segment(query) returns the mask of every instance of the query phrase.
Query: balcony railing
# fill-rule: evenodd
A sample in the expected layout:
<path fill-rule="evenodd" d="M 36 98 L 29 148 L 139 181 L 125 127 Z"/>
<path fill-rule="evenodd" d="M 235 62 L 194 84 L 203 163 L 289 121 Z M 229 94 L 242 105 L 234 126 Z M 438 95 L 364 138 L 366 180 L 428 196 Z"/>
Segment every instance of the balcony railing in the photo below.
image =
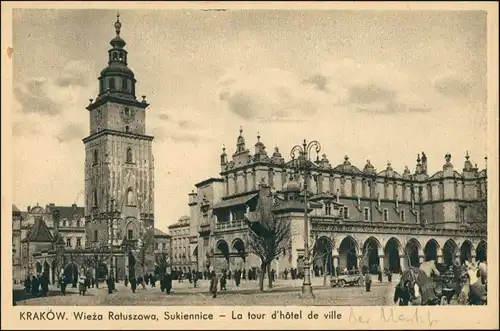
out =
<path fill-rule="evenodd" d="M 230 229 L 239 229 L 246 228 L 247 226 L 246 221 L 242 219 L 240 220 L 234 220 L 230 222 L 224 222 L 218 223 L 216 224 L 216 228 L 217 230 Z"/>

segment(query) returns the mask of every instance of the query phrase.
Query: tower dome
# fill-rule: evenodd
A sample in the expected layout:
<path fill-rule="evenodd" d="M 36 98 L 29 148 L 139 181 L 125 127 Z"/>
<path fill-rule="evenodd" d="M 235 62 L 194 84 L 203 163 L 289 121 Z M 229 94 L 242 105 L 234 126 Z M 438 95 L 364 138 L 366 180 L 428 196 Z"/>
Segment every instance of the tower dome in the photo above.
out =
<path fill-rule="evenodd" d="M 136 82 L 134 73 L 128 66 L 128 53 L 124 48 L 126 43 L 120 36 L 122 25 L 119 18 L 121 16 L 117 13 L 117 19 L 114 25 L 116 35 L 110 42 L 111 48 L 108 52 L 108 66 L 101 71 L 99 79 L 99 94 L 98 99 L 108 95 L 110 95 L 124 99 L 136 100 L 135 91 L 135 86 Z"/>

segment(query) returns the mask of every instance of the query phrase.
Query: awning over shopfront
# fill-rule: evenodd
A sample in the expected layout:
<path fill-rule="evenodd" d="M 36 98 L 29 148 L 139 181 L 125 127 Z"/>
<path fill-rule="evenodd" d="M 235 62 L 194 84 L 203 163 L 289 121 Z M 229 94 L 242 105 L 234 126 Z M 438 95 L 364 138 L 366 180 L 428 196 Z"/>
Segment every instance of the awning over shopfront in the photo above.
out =
<path fill-rule="evenodd" d="M 225 200 L 213 206 L 213 210 L 228 208 L 232 206 L 234 206 L 243 205 L 247 203 L 251 200 L 255 198 L 260 194 L 257 193 L 253 193 L 253 194 L 232 198 Z"/>

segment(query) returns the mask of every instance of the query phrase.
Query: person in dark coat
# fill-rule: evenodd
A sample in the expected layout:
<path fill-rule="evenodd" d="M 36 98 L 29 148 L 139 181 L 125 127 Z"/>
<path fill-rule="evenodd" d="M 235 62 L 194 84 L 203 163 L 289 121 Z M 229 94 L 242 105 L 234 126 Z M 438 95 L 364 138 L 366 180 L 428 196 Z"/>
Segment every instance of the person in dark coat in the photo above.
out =
<path fill-rule="evenodd" d="M 31 287 L 31 292 L 32 296 L 37 297 L 39 293 L 39 280 L 36 276 L 32 276 Z"/>
<path fill-rule="evenodd" d="M 216 274 L 215 271 L 212 271 L 211 276 L 210 282 L 210 286 L 209 289 L 211 294 L 212 292 L 212 297 L 215 298 L 216 298 L 217 295 L 218 279 Z"/>
<path fill-rule="evenodd" d="M 246 273 L 246 269 L 244 267 L 241 273 L 241 276 L 243 280 L 246 280 L 246 275 L 247 277 Z"/>
<path fill-rule="evenodd" d="M 113 276 L 108 276 L 107 280 L 108 294 L 112 294 L 113 291 L 114 281 L 112 277 Z"/>
<path fill-rule="evenodd" d="M 25 279 L 24 285 L 25 287 L 25 291 L 26 293 L 30 293 L 31 291 L 31 280 L 29 274 Z"/>
<path fill-rule="evenodd" d="M 197 272 L 195 272 L 193 271 L 192 275 L 193 287 L 196 288 L 197 286 L 198 276 Z"/>
<path fill-rule="evenodd" d="M 378 280 L 380 284 L 383 280 L 383 276 L 382 269 L 379 265 L 377 268 Z"/>
<path fill-rule="evenodd" d="M 171 292 L 172 286 L 172 275 L 169 273 L 168 272 L 165 276 L 165 282 L 164 280 L 165 286 L 164 284 L 166 292 L 168 294 L 172 293 Z"/>
<path fill-rule="evenodd" d="M 366 292 L 370 292 L 371 288 L 371 283 L 372 281 L 371 276 L 369 272 L 367 272 L 367 274 L 366 272 L 364 276 L 365 280 L 364 278 L 365 284 L 365 288 Z"/>
<path fill-rule="evenodd" d="M 164 292 L 165 290 L 165 276 L 164 274 L 160 274 L 159 276 L 160 288 L 161 292 Z"/>
<path fill-rule="evenodd" d="M 392 270 L 390 269 L 388 269 L 387 274 L 388 282 L 391 283 L 392 281 Z"/>
<path fill-rule="evenodd" d="M 239 269 L 235 271 L 234 277 L 235 283 L 237 287 L 240 287 L 240 284 L 242 275 L 242 271 Z"/>
<path fill-rule="evenodd" d="M 226 274 L 224 271 L 220 279 L 220 285 L 221 291 L 224 290 L 225 292 L 226 288 L 226 285 L 227 281 Z"/>
<path fill-rule="evenodd" d="M 49 289 L 49 278 L 48 273 L 43 273 L 41 276 L 40 282 L 41 288 L 41 292 L 42 296 L 47 296 Z"/>
<path fill-rule="evenodd" d="M 129 280 L 127 275 L 126 274 L 124 280 L 124 284 L 127 288 L 128 286 Z"/>
<path fill-rule="evenodd" d="M 135 293 L 137 286 L 137 280 L 133 275 L 130 279 L 130 283 L 132 292 Z"/>

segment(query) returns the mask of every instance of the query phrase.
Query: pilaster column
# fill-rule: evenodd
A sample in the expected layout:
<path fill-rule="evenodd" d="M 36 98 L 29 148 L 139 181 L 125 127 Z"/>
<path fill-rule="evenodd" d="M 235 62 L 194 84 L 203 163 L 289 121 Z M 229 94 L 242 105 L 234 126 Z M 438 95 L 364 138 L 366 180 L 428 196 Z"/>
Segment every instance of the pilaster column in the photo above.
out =
<path fill-rule="evenodd" d="M 443 263 L 443 253 L 441 248 L 438 248 L 437 253 L 437 263 Z"/>
<path fill-rule="evenodd" d="M 363 255 L 358 255 L 357 258 L 357 266 L 360 271 L 362 267 L 362 263 Z"/>
<path fill-rule="evenodd" d="M 401 270 L 405 270 L 407 266 L 406 265 L 406 258 L 403 256 L 401 256 L 399 257 L 400 261 L 400 268 Z"/>
<path fill-rule="evenodd" d="M 333 275 L 337 276 L 337 269 L 339 265 L 339 256 L 332 256 L 333 264 Z"/>
<path fill-rule="evenodd" d="M 379 263 L 381 270 L 382 268 L 382 271 L 385 266 L 385 262 L 384 257 L 383 255 L 379 255 Z"/>

